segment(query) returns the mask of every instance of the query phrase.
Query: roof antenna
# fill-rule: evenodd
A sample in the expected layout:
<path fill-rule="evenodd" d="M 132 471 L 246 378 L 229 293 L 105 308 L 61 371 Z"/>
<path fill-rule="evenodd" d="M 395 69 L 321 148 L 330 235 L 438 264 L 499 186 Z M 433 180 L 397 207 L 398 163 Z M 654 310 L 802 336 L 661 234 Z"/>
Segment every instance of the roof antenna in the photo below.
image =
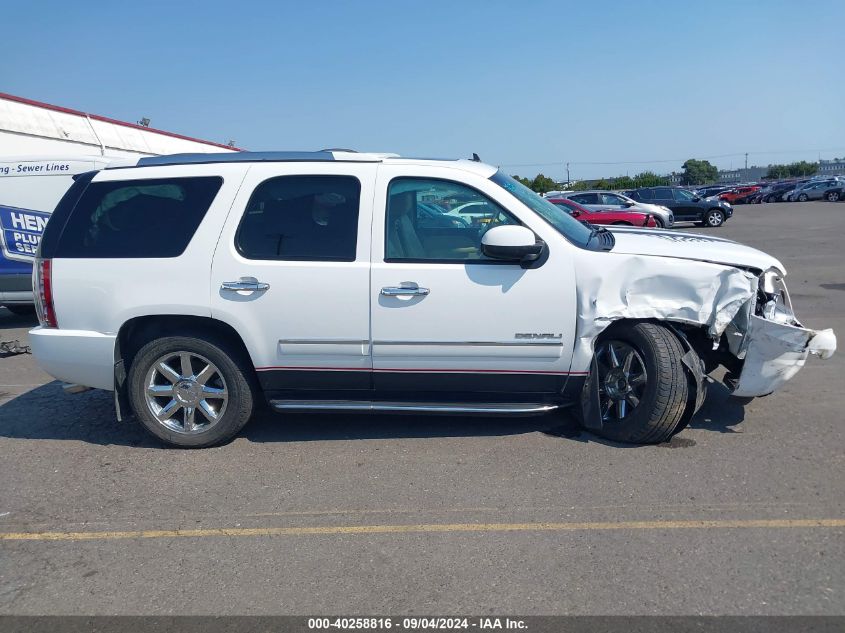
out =
<path fill-rule="evenodd" d="M 471 160 L 475 162 L 481 162 L 481 160 L 477 153 L 473 153 L 472 155 L 472 159 Z"/>

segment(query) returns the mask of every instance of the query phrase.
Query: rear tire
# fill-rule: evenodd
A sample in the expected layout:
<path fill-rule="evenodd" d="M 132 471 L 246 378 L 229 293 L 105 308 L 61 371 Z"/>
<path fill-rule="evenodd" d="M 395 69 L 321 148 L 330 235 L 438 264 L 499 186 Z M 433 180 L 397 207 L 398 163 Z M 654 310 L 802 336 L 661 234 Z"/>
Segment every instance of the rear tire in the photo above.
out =
<path fill-rule="evenodd" d="M 596 359 L 598 366 L 600 411 L 604 425 L 599 434 L 611 440 L 635 444 L 659 443 L 670 439 L 682 418 L 687 404 L 689 389 L 686 371 L 682 362 L 683 349 L 677 337 L 665 327 L 650 322 L 617 326 L 599 339 L 596 348 Z"/>
<path fill-rule="evenodd" d="M 798 196 L 797 200 L 800 202 L 805 202 L 809 199 L 808 198 L 806 194 L 802 194 Z"/>
<path fill-rule="evenodd" d="M 212 446 L 228 440 L 241 430 L 253 413 L 255 397 L 249 378 L 252 371 L 240 352 L 223 340 L 199 338 L 199 336 L 175 336 L 156 339 L 143 346 L 134 358 L 129 372 L 128 383 L 131 406 L 138 419 L 147 431 L 166 443 L 176 447 L 195 448 Z"/>
<path fill-rule="evenodd" d="M 834 202 L 838 201 L 840 196 L 838 192 L 829 192 L 827 196 L 828 201 Z"/>

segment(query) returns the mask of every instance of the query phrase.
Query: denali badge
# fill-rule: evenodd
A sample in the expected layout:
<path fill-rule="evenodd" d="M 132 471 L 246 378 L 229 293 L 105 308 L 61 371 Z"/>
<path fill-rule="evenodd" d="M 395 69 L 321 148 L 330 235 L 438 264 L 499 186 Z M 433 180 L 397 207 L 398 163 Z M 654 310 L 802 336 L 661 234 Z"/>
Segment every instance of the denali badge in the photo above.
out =
<path fill-rule="evenodd" d="M 544 333 L 515 333 L 515 339 L 551 339 L 553 340 L 562 339 L 562 334 Z"/>

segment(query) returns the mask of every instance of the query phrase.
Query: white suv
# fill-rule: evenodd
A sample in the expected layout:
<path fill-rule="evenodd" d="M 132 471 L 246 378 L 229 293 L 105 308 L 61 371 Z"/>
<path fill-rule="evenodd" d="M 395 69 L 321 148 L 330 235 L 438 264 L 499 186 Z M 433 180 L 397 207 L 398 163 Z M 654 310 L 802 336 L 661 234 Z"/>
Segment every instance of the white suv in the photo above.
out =
<path fill-rule="evenodd" d="M 150 432 L 173 445 L 198 447 L 222 442 L 240 430 L 262 398 L 274 409 L 531 415 L 574 404 L 584 425 L 609 438 L 630 442 L 661 442 L 683 427 L 704 400 L 705 374 L 720 364 L 728 368 L 726 383 L 738 396 L 772 393 L 799 370 L 810 352 L 827 358 L 837 347 L 833 332 L 804 330 L 793 315 L 783 282 L 784 266 L 767 254 L 723 239 L 666 231 L 594 227 L 580 222 L 492 166 L 468 160 L 427 160 L 340 151 L 161 156 L 139 159 L 136 166 L 112 168 L 81 175 L 56 207 L 45 230 L 33 280 L 41 325 L 30 332 L 31 347 L 42 367 L 60 380 L 115 392 L 118 419 L 131 410 Z M 478 201 L 488 210 L 478 223 L 433 222 L 429 216 Z"/>

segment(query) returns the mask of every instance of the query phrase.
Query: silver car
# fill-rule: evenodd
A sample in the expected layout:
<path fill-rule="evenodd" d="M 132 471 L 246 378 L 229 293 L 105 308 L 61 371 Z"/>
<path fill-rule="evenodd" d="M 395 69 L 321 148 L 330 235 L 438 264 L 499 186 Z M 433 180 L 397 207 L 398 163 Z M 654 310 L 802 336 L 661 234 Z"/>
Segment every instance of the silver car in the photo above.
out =
<path fill-rule="evenodd" d="M 827 191 L 835 187 L 839 184 L 835 179 L 830 180 L 816 181 L 810 181 L 790 192 L 788 200 L 801 202 L 809 200 L 818 200 L 824 198 Z"/>
<path fill-rule="evenodd" d="M 660 227 L 671 227 L 674 223 L 674 216 L 672 210 L 664 206 L 636 201 L 622 194 L 616 192 L 597 190 L 589 191 L 573 191 L 561 193 L 558 197 L 570 199 L 592 211 L 613 210 L 627 210 L 651 214 Z"/>

